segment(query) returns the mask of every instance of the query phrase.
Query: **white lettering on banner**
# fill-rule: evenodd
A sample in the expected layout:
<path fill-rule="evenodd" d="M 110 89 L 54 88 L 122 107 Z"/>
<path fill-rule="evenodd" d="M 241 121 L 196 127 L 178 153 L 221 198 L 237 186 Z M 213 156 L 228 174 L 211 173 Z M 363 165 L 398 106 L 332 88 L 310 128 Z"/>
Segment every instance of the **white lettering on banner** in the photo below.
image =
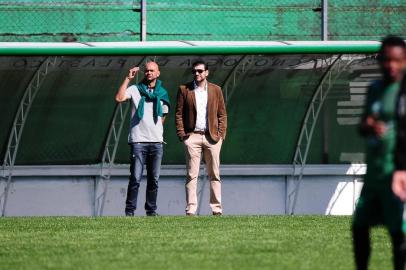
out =
<path fill-rule="evenodd" d="M 382 75 L 379 73 L 365 73 L 367 74 L 362 74 L 349 83 L 348 91 L 350 100 L 342 101 L 337 101 L 337 116 L 336 120 L 339 126 L 352 126 L 360 124 L 362 114 L 363 114 L 365 102 L 369 85 L 375 80 L 379 79 Z M 352 153 L 350 152 L 341 152 L 339 159 L 342 162 L 360 163 L 365 161 L 365 154 L 357 152 Z"/>

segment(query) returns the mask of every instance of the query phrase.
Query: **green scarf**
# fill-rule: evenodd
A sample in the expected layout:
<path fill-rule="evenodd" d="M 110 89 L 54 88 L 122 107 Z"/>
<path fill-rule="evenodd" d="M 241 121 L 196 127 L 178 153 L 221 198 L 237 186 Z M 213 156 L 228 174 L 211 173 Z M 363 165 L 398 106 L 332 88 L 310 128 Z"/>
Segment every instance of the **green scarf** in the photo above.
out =
<path fill-rule="evenodd" d="M 140 120 L 141 118 L 142 120 L 144 113 L 144 104 L 146 99 L 147 99 L 154 102 L 154 121 L 157 122 L 158 116 L 162 117 L 163 116 L 162 109 L 161 100 L 169 107 L 170 107 L 170 103 L 168 94 L 166 89 L 162 87 L 162 83 L 159 79 L 158 81 L 157 79 L 154 91 L 151 94 L 147 89 L 147 85 L 143 82 L 136 84 L 141 96 L 137 109 L 137 114 Z"/>

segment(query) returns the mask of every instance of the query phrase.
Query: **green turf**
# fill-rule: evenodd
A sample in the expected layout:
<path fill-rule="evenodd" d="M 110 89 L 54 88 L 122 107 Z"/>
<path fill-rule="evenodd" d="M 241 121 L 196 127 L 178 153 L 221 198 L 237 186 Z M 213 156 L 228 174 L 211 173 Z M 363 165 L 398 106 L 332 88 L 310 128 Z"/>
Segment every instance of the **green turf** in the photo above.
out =
<path fill-rule="evenodd" d="M 0 269 L 154 269 L 295 269 L 353 269 L 352 248 L 350 229 L 351 217 L 295 216 L 224 216 L 220 217 L 127 217 L 80 218 L 65 217 L 59 218 L 52 217 L 40 218 L 0 218 Z M 391 269 L 389 237 L 383 229 L 374 229 L 372 238 L 373 248 L 371 269 Z"/>

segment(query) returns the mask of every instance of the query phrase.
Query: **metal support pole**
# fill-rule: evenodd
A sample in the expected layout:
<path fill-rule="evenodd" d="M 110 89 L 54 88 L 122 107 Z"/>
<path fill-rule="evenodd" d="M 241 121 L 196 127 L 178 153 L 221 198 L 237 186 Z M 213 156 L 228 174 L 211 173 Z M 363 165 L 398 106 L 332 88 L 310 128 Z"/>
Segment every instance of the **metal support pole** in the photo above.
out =
<path fill-rule="evenodd" d="M 203 161 L 204 159 L 204 153 L 202 153 L 201 165 L 200 165 L 199 169 L 198 184 L 197 197 L 199 198 L 198 207 L 196 213 L 196 215 L 200 215 L 202 207 L 203 197 L 204 192 L 206 184 L 206 183 L 211 180 L 209 179 L 206 171 L 206 167 Z"/>
<path fill-rule="evenodd" d="M 111 170 L 114 163 L 115 158 L 119 141 L 125 120 L 128 113 L 129 107 L 129 102 L 117 104 L 114 113 L 113 119 L 110 126 L 109 130 L 108 139 L 107 139 L 103 155 L 100 174 L 100 177 L 95 179 L 95 189 L 94 212 L 94 216 L 102 216 L 107 195 L 107 192 L 111 176 Z"/>
<path fill-rule="evenodd" d="M 231 98 L 234 92 L 239 81 L 243 76 L 250 68 L 251 66 L 254 62 L 254 56 L 250 55 L 246 55 L 241 57 L 233 68 L 227 76 L 225 80 L 222 85 L 222 88 L 226 105 L 228 105 L 229 101 Z"/>
<path fill-rule="evenodd" d="M 101 164 L 100 176 L 95 179 L 95 186 L 94 209 L 94 216 L 102 216 L 107 195 L 109 183 L 110 182 L 112 166 L 114 165 L 117 150 L 122 131 L 130 106 L 130 102 L 126 102 L 117 104 L 115 108 L 108 132 L 107 137 L 104 148 Z M 141 65 L 146 59 L 146 57 L 143 57 L 136 66 Z M 135 79 L 138 83 L 138 72 Z"/>
<path fill-rule="evenodd" d="M 94 44 L 96 46 L 79 46 L 75 44 L 51 47 L 46 45 L 40 46 L 11 46 L 7 47 L 0 45 L 0 55 L 4 56 L 7 55 L 15 56 L 19 55 L 50 56 L 61 55 L 59 56 L 80 55 L 107 55 L 111 56 L 116 55 L 129 55 L 133 56 L 152 55 L 242 55 L 255 55 L 306 54 L 374 54 L 379 51 L 380 43 L 376 42 L 367 43 L 354 41 L 347 44 L 328 44 L 316 43 L 311 45 L 307 44 L 298 44 L 286 45 L 288 44 L 256 46 L 250 45 L 237 45 L 232 44 L 228 45 L 211 44 L 207 45 L 187 46 L 177 46 L 173 45 L 167 46 L 137 46 L 117 45 L 101 46 Z"/>
<path fill-rule="evenodd" d="M 4 178 L 6 179 L 4 190 L 0 195 L 0 205 L 2 213 L 2 216 L 5 216 L 9 191 L 11 186 L 14 166 L 23 130 L 32 105 L 39 90 L 49 71 L 56 63 L 58 57 L 47 57 L 38 68 L 28 85 L 20 102 L 17 113 L 16 113 L 9 137 L 6 151 L 2 167 L 3 167 Z"/>
<path fill-rule="evenodd" d="M 328 39 L 328 0 L 322 0 L 322 31 L 321 40 L 323 41 L 327 41 Z"/>
<path fill-rule="evenodd" d="M 345 62 L 341 59 L 342 55 L 339 56 L 332 60 L 327 71 L 323 76 L 315 92 L 308 108 L 302 125 L 301 130 L 297 144 L 295 154 L 293 161 L 293 171 L 291 179 L 294 186 L 292 191 L 288 195 L 288 205 L 287 209 L 289 214 L 294 214 L 302 178 L 307 159 L 307 157 L 312 139 L 314 128 L 315 128 L 320 111 L 329 92 L 333 84 L 341 74 L 351 63 L 353 59 L 350 59 Z"/>
<path fill-rule="evenodd" d="M 147 25 L 147 1 L 145 0 L 141 0 L 141 33 L 141 37 L 140 41 L 145 42 L 147 37 L 147 29 L 146 31 Z"/>

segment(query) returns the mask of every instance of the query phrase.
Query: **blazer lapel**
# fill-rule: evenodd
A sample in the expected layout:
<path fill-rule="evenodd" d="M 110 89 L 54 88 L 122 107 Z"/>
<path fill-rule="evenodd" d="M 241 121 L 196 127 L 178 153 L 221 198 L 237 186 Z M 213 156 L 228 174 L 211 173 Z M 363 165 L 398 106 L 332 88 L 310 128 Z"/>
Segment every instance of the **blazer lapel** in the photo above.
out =
<path fill-rule="evenodd" d="M 194 83 L 192 82 L 187 85 L 187 90 L 190 91 L 191 98 L 195 109 L 196 109 L 196 100 L 194 88 Z"/>
<path fill-rule="evenodd" d="M 192 95 L 192 99 L 194 107 L 197 108 L 196 106 L 196 102 L 195 91 L 193 88 Z"/>

